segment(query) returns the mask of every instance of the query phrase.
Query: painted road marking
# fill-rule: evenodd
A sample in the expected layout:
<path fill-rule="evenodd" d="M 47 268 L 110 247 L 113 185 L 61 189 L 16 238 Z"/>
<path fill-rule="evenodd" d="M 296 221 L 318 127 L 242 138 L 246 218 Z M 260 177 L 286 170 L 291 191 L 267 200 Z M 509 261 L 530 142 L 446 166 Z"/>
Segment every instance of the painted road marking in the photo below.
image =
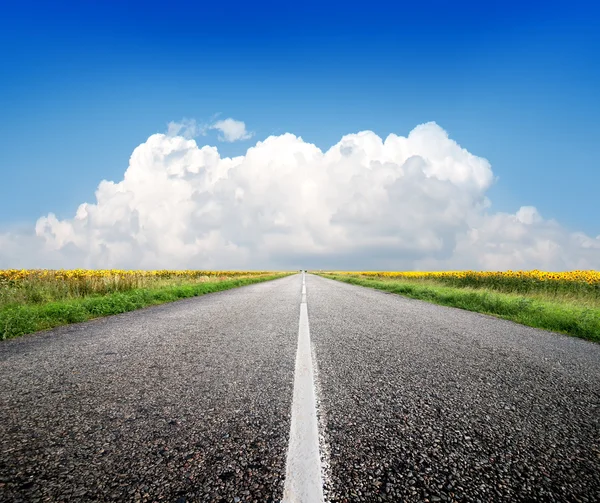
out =
<path fill-rule="evenodd" d="M 305 272 L 302 273 L 302 301 L 300 305 L 300 313 L 298 343 L 295 370 L 292 412 L 283 500 L 286 503 L 320 503 L 324 502 L 321 463 L 319 448 L 319 440 L 314 379 L 306 298 Z"/>

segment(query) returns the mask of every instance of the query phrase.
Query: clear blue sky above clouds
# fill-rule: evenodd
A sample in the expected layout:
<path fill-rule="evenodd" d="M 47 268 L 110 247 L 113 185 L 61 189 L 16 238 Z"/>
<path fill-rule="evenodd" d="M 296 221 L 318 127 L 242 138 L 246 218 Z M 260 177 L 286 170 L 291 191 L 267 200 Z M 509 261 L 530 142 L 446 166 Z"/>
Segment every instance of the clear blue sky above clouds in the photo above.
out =
<path fill-rule="evenodd" d="M 600 6 L 595 2 L 464 2 L 437 0 L 411 3 L 206 2 L 2 2 L 0 17 L 0 138 L 0 228 L 31 223 L 49 212 L 70 218 L 82 201 L 91 201 L 100 179 L 121 180 L 132 150 L 152 134 L 165 131 L 169 121 L 192 117 L 206 122 L 216 113 L 244 121 L 256 137 L 247 141 L 218 145 L 223 155 L 243 154 L 256 140 L 290 131 L 325 150 L 346 134 L 369 129 L 383 137 L 392 132 L 405 135 L 418 124 L 436 120 L 465 149 L 490 161 L 498 181 L 489 193 L 495 211 L 515 211 L 522 205 L 535 205 L 545 218 L 555 218 L 571 229 L 600 235 Z M 218 143 L 215 131 L 199 142 Z"/>

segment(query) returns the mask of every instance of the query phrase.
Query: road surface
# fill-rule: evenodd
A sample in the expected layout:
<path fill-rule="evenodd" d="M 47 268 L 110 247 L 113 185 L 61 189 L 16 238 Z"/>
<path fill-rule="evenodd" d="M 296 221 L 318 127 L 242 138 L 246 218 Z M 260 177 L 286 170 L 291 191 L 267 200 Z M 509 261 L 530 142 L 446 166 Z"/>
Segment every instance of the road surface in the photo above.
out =
<path fill-rule="evenodd" d="M 307 275 L 303 296 L 302 275 L 294 276 L 61 328 L 0 343 L 0 501 L 121 501 L 214 502 L 282 501 L 305 501 L 309 497 L 331 501 L 600 501 L 600 345 L 524 327 L 501 320 Z M 302 451 L 314 442 L 319 469 L 312 471 Z M 308 438 L 306 423 L 316 417 L 316 440 Z"/>

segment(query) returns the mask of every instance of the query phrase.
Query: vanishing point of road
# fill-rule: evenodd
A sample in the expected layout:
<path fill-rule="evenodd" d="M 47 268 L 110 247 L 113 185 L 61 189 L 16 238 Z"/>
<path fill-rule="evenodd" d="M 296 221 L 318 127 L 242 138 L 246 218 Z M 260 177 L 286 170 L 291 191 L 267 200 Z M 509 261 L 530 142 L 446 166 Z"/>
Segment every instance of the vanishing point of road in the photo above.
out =
<path fill-rule="evenodd" d="M 164 501 L 169 502 L 272 502 L 489 501 L 600 502 L 600 345 L 526 327 L 492 317 L 434 305 L 314 276 L 302 274 L 35 334 L 0 343 L 0 502 Z"/>

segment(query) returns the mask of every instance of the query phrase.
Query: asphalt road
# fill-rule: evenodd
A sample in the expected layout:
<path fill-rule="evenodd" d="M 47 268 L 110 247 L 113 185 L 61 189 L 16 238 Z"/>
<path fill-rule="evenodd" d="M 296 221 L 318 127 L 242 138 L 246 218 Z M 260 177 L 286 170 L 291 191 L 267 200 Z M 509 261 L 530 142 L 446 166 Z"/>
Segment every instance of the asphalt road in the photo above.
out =
<path fill-rule="evenodd" d="M 0 501 L 232 501 L 280 501 L 283 493 L 291 415 L 301 296 L 301 280 L 299 275 L 67 327 L 0 343 Z M 438 306 L 308 275 L 306 279 L 308 316 L 313 351 L 325 501 L 600 501 L 600 345 L 537 330 L 485 316 Z"/>
<path fill-rule="evenodd" d="M 283 491 L 301 292 L 299 275 L 172 303 L 0 343 L 0 501 L 164 501 L 168 502 L 253 500 L 276 501 Z"/>
<path fill-rule="evenodd" d="M 309 317 L 317 362 L 325 440 L 331 456 L 326 490 L 330 501 L 600 501 L 600 345 L 569 337 L 549 333 L 486 316 L 409 299 L 379 291 L 309 276 L 307 282 Z"/>

